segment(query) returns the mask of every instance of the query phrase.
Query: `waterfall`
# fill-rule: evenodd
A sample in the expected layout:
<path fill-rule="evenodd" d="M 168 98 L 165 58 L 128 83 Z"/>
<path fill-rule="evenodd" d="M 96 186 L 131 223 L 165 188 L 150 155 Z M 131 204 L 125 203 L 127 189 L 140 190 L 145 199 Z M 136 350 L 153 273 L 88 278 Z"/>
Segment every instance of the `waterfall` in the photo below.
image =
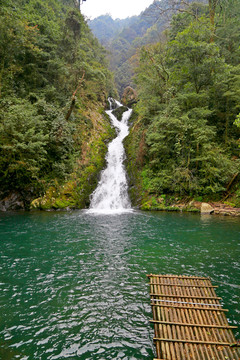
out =
<path fill-rule="evenodd" d="M 109 98 L 110 110 L 105 112 L 108 114 L 113 125 L 117 131 L 117 137 L 109 144 L 106 159 L 107 166 L 106 169 L 102 171 L 99 183 L 96 189 L 91 196 L 91 199 L 89 212 L 112 213 L 126 212 L 131 210 L 131 206 L 128 194 L 127 178 L 123 162 L 125 158 L 125 152 L 123 144 L 123 140 L 129 133 L 128 121 L 133 110 L 129 109 L 123 113 L 121 121 L 118 121 L 116 117 L 112 113 L 114 108 L 115 108 L 123 105 L 111 98 Z"/>

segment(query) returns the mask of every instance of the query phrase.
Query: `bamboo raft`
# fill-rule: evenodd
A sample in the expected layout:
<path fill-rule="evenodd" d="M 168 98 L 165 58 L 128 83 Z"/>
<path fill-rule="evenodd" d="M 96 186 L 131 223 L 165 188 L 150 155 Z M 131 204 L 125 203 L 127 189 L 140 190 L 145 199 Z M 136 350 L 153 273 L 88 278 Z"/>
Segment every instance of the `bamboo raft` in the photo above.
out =
<path fill-rule="evenodd" d="M 225 313 L 229 310 L 223 309 L 219 301 L 221 298 L 217 297 L 215 291 L 216 286 L 213 286 L 209 278 L 189 276 L 161 275 L 152 275 L 147 275 L 150 280 L 150 292 L 153 317 L 154 330 L 155 334 L 154 340 L 156 345 L 157 360 L 227 360 L 240 360 L 240 348 L 232 332 L 235 326 L 229 326 Z"/>

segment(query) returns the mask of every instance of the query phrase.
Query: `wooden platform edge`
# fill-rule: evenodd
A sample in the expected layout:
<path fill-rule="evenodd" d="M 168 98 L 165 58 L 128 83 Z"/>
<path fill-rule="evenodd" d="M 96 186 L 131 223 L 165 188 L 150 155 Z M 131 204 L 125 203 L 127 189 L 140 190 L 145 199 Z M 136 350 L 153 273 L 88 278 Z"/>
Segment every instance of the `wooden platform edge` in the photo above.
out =
<path fill-rule="evenodd" d="M 230 326 L 225 314 L 228 310 L 223 308 L 220 302 L 221 298 L 216 295 L 215 290 L 218 286 L 213 286 L 210 277 L 166 274 L 161 275 L 155 274 L 146 274 L 149 279 L 151 304 L 152 307 L 153 319 L 149 322 L 154 324 L 154 331 L 155 335 L 153 339 L 156 345 L 156 357 L 152 360 L 171 360 L 169 359 L 184 360 L 190 356 L 191 360 L 196 360 L 205 356 L 209 360 L 212 355 L 215 360 L 222 359 L 223 353 L 231 360 L 240 360 L 240 343 L 233 334 L 232 329 L 237 329 L 237 326 Z M 188 352 L 187 356 L 184 351 Z"/>
<path fill-rule="evenodd" d="M 166 274 L 162 275 L 156 274 L 149 274 L 145 275 L 149 278 L 152 277 L 169 278 L 187 279 L 192 279 L 207 280 L 211 280 L 211 278 L 209 277 L 191 276 L 189 275 L 178 275 L 168 274 L 170 275 Z"/>

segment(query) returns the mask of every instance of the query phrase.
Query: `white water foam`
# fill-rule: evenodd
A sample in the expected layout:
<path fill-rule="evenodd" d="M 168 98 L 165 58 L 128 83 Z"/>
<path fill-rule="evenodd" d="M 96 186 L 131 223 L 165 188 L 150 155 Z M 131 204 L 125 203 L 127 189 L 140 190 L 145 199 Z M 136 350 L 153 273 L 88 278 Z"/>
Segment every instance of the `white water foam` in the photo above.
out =
<path fill-rule="evenodd" d="M 112 113 L 113 110 L 106 111 L 110 118 L 112 123 L 117 130 L 118 136 L 108 145 L 108 152 L 106 158 L 107 165 L 106 169 L 102 171 L 99 183 L 96 189 L 91 196 L 90 208 L 87 212 L 93 213 L 108 214 L 123 213 L 132 211 L 128 193 L 128 189 L 126 173 L 124 167 L 123 162 L 125 158 L 125 152 L 123 144 L 123 140 L 129 133 L 128 121 L 133 110 L 129 109 L 123 113 L 121 121 L 118 121 L 116 117 Z M 116 102 L 118 106 L 123 105 L 118 102 Z M 111 106 L 112 101 L 109 102 Z"/>

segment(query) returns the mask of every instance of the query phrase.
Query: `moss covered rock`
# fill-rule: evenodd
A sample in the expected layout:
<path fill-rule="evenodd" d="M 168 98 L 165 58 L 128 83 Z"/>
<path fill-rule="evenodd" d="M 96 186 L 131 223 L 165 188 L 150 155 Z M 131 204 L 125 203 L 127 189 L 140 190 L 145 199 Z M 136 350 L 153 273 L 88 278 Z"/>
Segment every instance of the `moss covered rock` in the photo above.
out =
<path fill-rule="evenodd" d="M 123 113 L 127 111 L 129 109 L 125 106 L 121 106 L 112 111 L 112 114 L 120 121 L 121 121 Z"/>

